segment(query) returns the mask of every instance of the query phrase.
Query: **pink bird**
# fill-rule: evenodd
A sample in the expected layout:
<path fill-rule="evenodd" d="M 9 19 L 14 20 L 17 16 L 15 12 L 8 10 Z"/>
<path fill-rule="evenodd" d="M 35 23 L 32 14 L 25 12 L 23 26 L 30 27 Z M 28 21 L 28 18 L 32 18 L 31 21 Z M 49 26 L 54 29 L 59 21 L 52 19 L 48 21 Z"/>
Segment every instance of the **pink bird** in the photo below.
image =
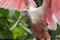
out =
<path fill-rule="evenodd" d="M 48 29 L 55 30 L 57 29 L 57 23 L 60 24 L 60 0 L 43 0 L 43 2 L 41 6 L 37 8 L 36 9 L 36 5 L 34 1 L 35 0 L 31 0 L 27 1 L 29 2 L 27 6 L 26 4 L 26 0 L 9 0 L 11 1 L 7 0 L 1 0 L 0 3 L 0 8 L 6 8 L 16 10 L 20 10 L 29 8 L 28 12 L 29 14 L 29 16 L 28 16 L 30 19 L 32 26 L 31 24 L 32 30 L 33 32 L 36 37 L 38 36 L 41 40 L 50 40 L 50 36 L 48 32 Z"/>

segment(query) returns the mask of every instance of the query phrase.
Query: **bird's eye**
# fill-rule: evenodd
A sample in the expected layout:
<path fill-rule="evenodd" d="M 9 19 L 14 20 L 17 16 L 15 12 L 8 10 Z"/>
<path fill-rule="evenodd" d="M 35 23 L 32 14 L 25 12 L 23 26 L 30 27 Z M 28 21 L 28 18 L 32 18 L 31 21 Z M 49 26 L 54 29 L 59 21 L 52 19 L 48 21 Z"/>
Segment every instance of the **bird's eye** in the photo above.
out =
<path fill-rule="evenodd" d="M 27 10 L 22 10 L 21 13 L 22 15 L 27 16 L 28 12 Z"/>
<path fill-rule="evenodd" d="M 23 13 L 27 13 L 27 11 L 23 11 Z"/>
<path fill-rule="evenodd" d="M 29 12 L 27 10 L 23 10 L 22 12 L 21 10 L 21 13 L 25 13 L 24 14 Z"/>

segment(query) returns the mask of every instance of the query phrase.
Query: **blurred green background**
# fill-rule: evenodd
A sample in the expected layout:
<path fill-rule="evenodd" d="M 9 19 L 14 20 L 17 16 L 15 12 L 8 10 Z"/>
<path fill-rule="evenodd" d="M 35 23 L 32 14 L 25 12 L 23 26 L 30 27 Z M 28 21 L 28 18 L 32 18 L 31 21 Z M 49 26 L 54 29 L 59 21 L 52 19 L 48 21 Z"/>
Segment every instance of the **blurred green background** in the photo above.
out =
<path fill-rule="evenodd" d="M 16 10 L 12 10 L 1 8 L 0 9 L 0 39 L 4 39 L 8 40 L 12 39 L 10 40 L 33 40 L 33 33 L 32 33 L 30 28 L 28 24 L 27 24 L 25 19 L 22 19 L 20 23 L 16 26 L 18 27 L 16 27 L 11 31 L 9 30 L 16 21 L 18 18 L 20 14 L 20 12 Z M 49 32 L 51 36 L 51 40 L 57 40 L 55 39 L 60 40 L 60 28 L 58 24 L 57 25 L 58 27 L 56 31 L 49 30 Z M 37 5 L 38 8 L 41 4 L 42 4 L 43 0 L 35 0 L 35 1 Z"/>

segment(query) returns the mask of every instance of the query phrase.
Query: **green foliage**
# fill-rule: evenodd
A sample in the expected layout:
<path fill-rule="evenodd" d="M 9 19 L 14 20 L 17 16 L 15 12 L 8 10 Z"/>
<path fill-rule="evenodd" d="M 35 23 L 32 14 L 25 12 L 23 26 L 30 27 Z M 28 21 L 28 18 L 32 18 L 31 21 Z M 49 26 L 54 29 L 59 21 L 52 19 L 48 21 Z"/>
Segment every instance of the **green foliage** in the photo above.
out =
<path fill-rule="evenodd" d="M 13 29 L 11 32 L 10 29 L 14 23 L 16 22 L 16 20 L 17 20 L 20 14 L 20 12 L 16 10 L 8 10 L 8 9 L 0 8 L 0 39 L 13 39 L 16 40 L 16 39 L 25 40 L 26 39 L 27 40 L 27 39 L 30 40 L 30 39 L 33 39 L 31 38 L 32 36 L 31 35 L 33 34 L 31 33 L 30 29 L 27 28 L 28 25 L 26 23 L 25 19 L 22 19 L 21 22 L 16 26 L 16 28 Z M 22 26 L 24 26 L 22 27 Z M 30 36 L 31 36 L 31 37 Z M 29 37 L 29 38 L 28 37 Z"/>
<path fill-rule="evenodd" d="M 37 5 L 37 7 L 41 6 L 43 2 L 43 0 L 35 0 L 35 1 Z"/>

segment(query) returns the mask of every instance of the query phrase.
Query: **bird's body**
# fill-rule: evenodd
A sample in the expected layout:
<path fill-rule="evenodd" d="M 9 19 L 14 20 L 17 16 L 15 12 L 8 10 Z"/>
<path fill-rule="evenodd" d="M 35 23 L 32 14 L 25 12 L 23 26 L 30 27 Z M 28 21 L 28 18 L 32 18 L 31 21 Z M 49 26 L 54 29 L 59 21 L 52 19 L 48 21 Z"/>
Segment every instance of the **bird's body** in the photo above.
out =
<path fill-rule="evenodd" d="M 28 17 L 27 19 L 30 19 L 31 24 L 30 22 L 31 26 L 31 28 L 36 38 L 37 37 L 38 37 L 42 40 L 43 38 L 43 40 L 47 39 L 45 40 L 50 39 L 50 37 L 48 33 L 48 31 L 47 24 L 43 22 L 45 21 L 44 18 L 44 14 L 42 9 L 36 8 L 31 9 L 33 10 L 29 10 L 27 16 L 28 14 L 27 18 Z M 47 36 L 46 34 L 47 32 Z M 39 10 L 40 10 L 40 11 L 39 12 Z"/>
<path fill-rule="evenodd" d="M 43 2 L 42 5 L 39 8 L 36 8 L 36 5 L 35 3 L 34 0 L 11 0 L 11 1 L 10 0 L 1 0 L 1 2 L 0 2 L 0 8 L 17 9 L 17 10 L 26 9 L 28 8 L 28 14 L 27 14 L 27 19 L 30 19 L 28 21 L 30 21 L 31 26 L 32 30 L 35 36 L 39 36 L 39 37 L 41 40 L 50 40 L 50 37 L 48 32 L 48 26 L 49 26 L 49 27 L 51 30 L 56 30 L 57 29 L 57 23 L 60 24 L 60 0 L 43 0 Z M 27 1 L 26 3 L 25 1 Z M 15 2 L 15 1 L 17 1 Z M 15 4 L 17 4 L 15 5 Z M 17 22 L 19 22 L 17 21 Z M 46 24 L 46 23 L 48 23 Z M 48 24 L 48 26 L 47 25 Z M 16 23 L 17 24 L 17 23 Z M 13 27 L 14 27 L 14 26 Z"/>

